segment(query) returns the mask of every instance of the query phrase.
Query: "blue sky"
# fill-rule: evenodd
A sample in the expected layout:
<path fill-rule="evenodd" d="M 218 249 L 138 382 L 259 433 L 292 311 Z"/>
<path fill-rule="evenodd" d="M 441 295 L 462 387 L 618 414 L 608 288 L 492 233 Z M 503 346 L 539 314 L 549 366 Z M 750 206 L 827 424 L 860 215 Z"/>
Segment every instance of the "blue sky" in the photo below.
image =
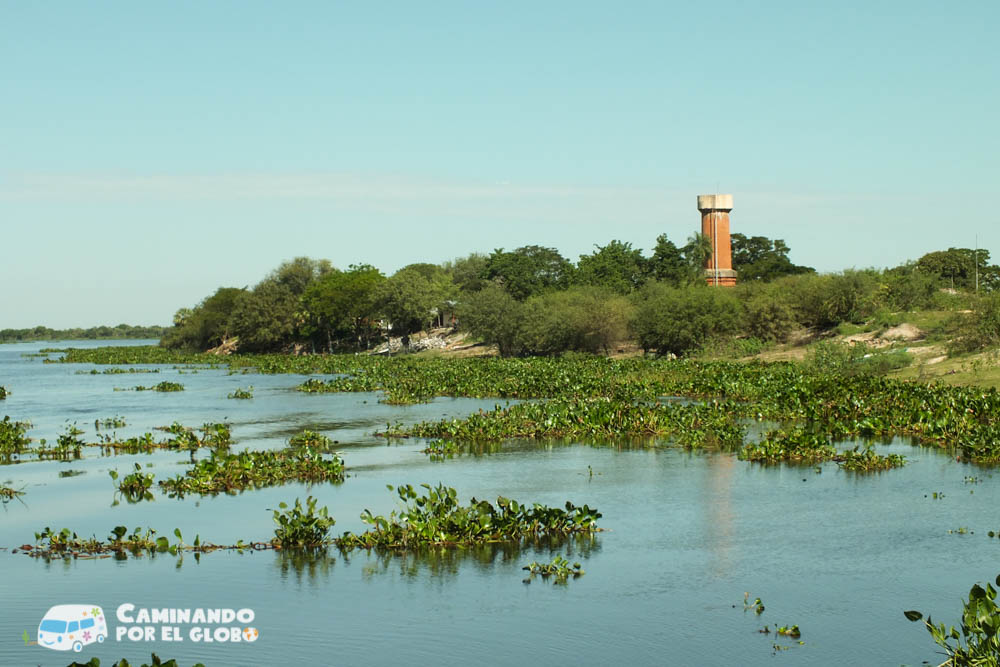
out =
<path fill-rule="evenodd" d="M 221 285 L 252 285 L 282 261 L 301 255 L 328 258 L 338 267 L 367 261 L 390 273 L 403 265 L 531 244 L 554 246 L 571 259 L 615 238 L 648 250 L 661 232 L 680 244 L 698 228 L 697 193 L 733 192 L 732 230 L 787 240 L 794 260 L 823 270 L 894 265 L 935 249 L 979 243 L 1000 260 L 1000 215 L 991 203 L 999 181 L 1000 65 L 993 32 L 1000 19 L 1000 2 L 684 3 L 484 2 L 23 2 L 0 0 L 0 240 L 5 281 L 0 291 L 0 328 L 168 322 L 179 307 L 192 305 Z"/>

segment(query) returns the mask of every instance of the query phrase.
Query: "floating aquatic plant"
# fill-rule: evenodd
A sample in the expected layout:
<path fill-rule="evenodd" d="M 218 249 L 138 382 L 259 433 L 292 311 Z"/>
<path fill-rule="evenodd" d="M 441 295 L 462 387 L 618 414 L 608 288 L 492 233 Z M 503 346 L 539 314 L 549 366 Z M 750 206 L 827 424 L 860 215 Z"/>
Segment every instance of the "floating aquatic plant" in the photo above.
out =
<path fill-rule="evenodd" d="M 227 398 L 232 399 L 253 399 L 253 392 L 254 388 L 251 384 L 247 389 L 238 388 L 232 393 L 228 394 Z"/>
<path fill-rule="evenodd" d="M 602 514 L 586 505 L 578 506 L 566 501 L 565 510 L 537 504 L 530 506 L 502 497 L 494 504 L 472 498 L 468 505 L 458 503 L 456 489 L 439 484 L 435 487 L 423 483 L 424 494 L 419 495 L 412 485 L 389 486 L 405 504 L 405 508 L 388 516 L 374 515 L 367 509 L 361 515 L 361 519 L 372 528 L 361 534 L 345 533 L 333 542 L 342 549 L 367 548 L 405 550 L 424 545 L 455 546 L 502 542 L 518 542 L 529 538 L 556 537 L 578 534 L 590 534 L 600 530 L 595 522 Z"/>
<path fill-rule="evenodd" d="M 557 554 L 551 562 L 542 564 L 534 561 L 521 568 L 529 572 L 529 576 L 522 581 L 529 584 L 535 576 L 540 576 L 546 581 L 549 577 L 553 577 L 553 583 L 559 585 L 565 585 L 570 577 L 575 579 L 585 574 L 579 561 L 571 564 L 568 560 Z"/>
<path fill-rule="evenodd" d="M 182 496 L 189 493 L 203 494 L 234 493 L 242 490 L 272 486 L 294 481 L 312 483 L 327 482 L 338 483 L 345 480 L 344 461 L 336 456 L 326 455 L 306 448 L 299 450 L 264 451 L 245 451 L 233 454 L 213 450 L 209 458 L 199 460 L 184 474 L 158 482 L 160 486 L 171 495 Z"/>
<path fill-rule="evenodd" d="M 942 665 L 1000 665 L 1000 607 L 996 604 L 997 590 L 989 583 L 984 587 L 977 583 L 970 590 L 967 601 L 963 601 L 962 623 L 960 627 L 961 633 L 953 626 L 947 628 L 943 623 L 935 625 L 928 614 L 925 621 L 922 612 L 912 610 L 903 612 L 908 620 L 915 622 L 923 620 L 925 627 L 937 645 L 943 649 L 948 658 Z M 995 583 L 1000 588 L 1000 576 L 996 577 Z"/>
<path fill-rule="evenodd" d="M 312 548 L 321 547 L 328 543 L 327 537 L 336 520 L 328 516 L 328 510 L 326 506 L 316 510 L 317 500 L 309 495 L 304 509 L 298 497 L 290 510 L 285 502 L 279 503 L 279 510 L 273 510 L 273 520 L 276 525 L 274 542 L 283 549 L 294 548 Z"/>

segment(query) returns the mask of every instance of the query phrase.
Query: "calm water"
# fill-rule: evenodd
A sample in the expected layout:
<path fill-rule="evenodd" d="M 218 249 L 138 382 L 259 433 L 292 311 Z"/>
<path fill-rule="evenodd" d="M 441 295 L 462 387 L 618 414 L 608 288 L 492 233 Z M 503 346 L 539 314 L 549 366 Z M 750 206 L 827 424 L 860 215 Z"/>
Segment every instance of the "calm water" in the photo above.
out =
<path fill-rule="evenodd" d="M 230 496 L 112 505 L 114 489 L 106 471 L 140 462 L 160 479 L 184 471 L 188 456 L 176 453 L 90 458 L 69 463 L 35 462 L 0 467 L 0 482 L 27 492 L 1 508 L 0 548 L 27 544 L 45 525 L 105 537 L 114 525 L 146 526 L 218 543 L 270 538 L 274 528 L 268 509 L 311 493 L 337 518 L 336 532 L 364 529 L 357 515 L 365 508 L 386 514 L 397 505 L 385 484 L 443 482 L 457 488 L 463 499 L 505 497 L 554 505 L 586 503 L 602 511 L 604 532 L 592 543 L 549 550 L 446 552 L 410 557 L 341 556 L 304 564 L 274 552 L 205 554 L 198 563 L 189 553 L 181 563 L 169 555 L 119 562 L 110 559 L 51 563 L 0 550 L 2 607 L 0 614 L 0 665 L 66 665 L 74 660 L 148 660 L 151 650 L 187 665 L 333 664 L 337 665 L 602 664 L 756 665 L 913 664 L 939 659 L 923 626 L 905 621 L 903 609 L 930 611 L 938 621 L 957 622 L 962 598 L 974 581 L 992 580 L 1000 570 L 1000 541 L 985 534 L 1000 528 L 998 479 L 988 471 L 955 462 L 946 456 L 900 442 L 878 448 L 907 455 L 907 467 L 872 477 L 851 475 L 828 463 L 820 469 L 746 465 L 729 455 L 514 442 L 495 455 L 429 462 L 418 441 L 389 445 L 371 434 L 389 422 L 462 416 L 496 402 L 452 398 L 406 407 L 381 405 L 376 394 L 310 395 L 292 391 L 302 376 L 229 375 L 224 369 L 182 373 L 165 365 L 158 374 L 80 375 L 89 365 L 46 364 L 23 356 L 53 343 L 0 345 L 0 382 L 14 393 L 0 404 L 0 415 L 33 422 L 32 437 L 53 439 L 73 421 L 93 439 L 93 421 L 121 414 L 129 424 L 117 432 L 128 437 L 177 420 L 189 426 L 227 419 L 241 447 L 280 447 L 291 434 L 308 427 L 338 440 L 351 475 L 343 485 L 289 486 Z M 179 625 L 182 642 L 116 640 L 115 610 L 124 602 L 147 608 L 252 608 L 260 638 L 254 642 L 191 642 L 191 625 Z M 76 654 L 23 645 L 22 631 L 34 641 L 39 621 L 51 606 L 78 603 L 103 607 L 113 636 Z M 570 552 L 587 574 L 564 587 L 542 582 L 522 585 L 524 563 Z M 764 625 L 799 624 L 803 643 L 774 655 L 772 638 L 756 632 Z M 155 384 L 163 379 L 185 384 L 184 393 L 114 392 L 113 388 Z M 767 609 L 760 618 L 742 610 L 743 591 L 762 599 Z M 253 400 L 228 400 L 228 392 L 253 384 Z M 85 474 L 60 479 L 68 467 Z M 975 534 L 948 534 L 962 526 Z"/>

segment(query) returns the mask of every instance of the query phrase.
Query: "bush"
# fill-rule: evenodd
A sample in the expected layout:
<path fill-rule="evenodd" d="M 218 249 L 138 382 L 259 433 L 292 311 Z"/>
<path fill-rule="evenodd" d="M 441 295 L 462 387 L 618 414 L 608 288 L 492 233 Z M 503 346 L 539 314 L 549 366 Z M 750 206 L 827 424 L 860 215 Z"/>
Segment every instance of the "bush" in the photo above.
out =
<path fill-rule="evenodd" d="M 959 313 L 953 321 L 955 336 L 948 348 L 949 354 L 953 354 L 976 351 L 993 346 L 1000 345 L 1000 293 L 993 293 L 976 300 L 972 313 Z"/>
<path fill-rule="evenodd" d="M 885 305 L 893 310 L 906 311 L 928 308 L 932 303 L 938 290 L 940 280 L 936 275 L 923 271 L 916 270 L 913 265 L 904 265 L 884 272 L 881 279 L 881 297 Z"/>
<path fill-rule="evenodd" d="M 607 353 L 614 344 L 626 338 L 632 307 L 628 300 L 605 289 L 581 286 L 561 292 L 555 292 L 528 299 L 523 312 L 523 324 L 519 336 L 519 348 L 527 353 L 537 355 L 554 355 L 568 351 L 595 353 L 602 352 Z"/>
<path fill-rule="evenodd" d="M 840 374 L 844 375 L 881 374 L 908 366 L 912 361 L 912 356 L 904 350 L 877 350 L 862 342 L 844 343 L 833 341 L 821 341 L 813 346 L 806 360 L 806 367 L 818 374 Z"/>
<path fill-rule="evenodd" d="M 699 285 L 687 288 L 675 288 L 662 283 L 649 283 L 639 293 L 635 315 L 632 321 L 632 328 L 642 348 L 647 351 L 653 350 L 660 354 L 670 353 L 680 355 L 697 350 L 712 341 L 735 333 L 739 328 L 741 313 L 740 304 L 736 296 L 729 290 Z"/>
<path fill-rule="evenodd" d="M 788 302 L 794 304 L 795 317 L 802 325 L 829 329 L 843 322 L 861 323 L 873 314 L 879 298 L 879 284 L 873 272 L 850 270 L 839 274 L 809 275 L 792 276 L 775 282 L 775 287 L 787 296 Z"/>
<path fill-rule="evenodd" d="M 501 356 L 511 356 L 520 352 L 519 341 L 523 325 L 524 305 L 516 300 L 501 287 L 495 284 L 491 284 L 480 291 L 467 295 L 457 308 L 460 328 L 486 343 L 497 345 Z"/>
<path fill-rule="evenodd" d="M 773 341 L 784 342 L 797 326 L 794 311 L 778 290 L 768 283 L 752 289 L 744 290 L 742 295 L 743 315 L 742 329 L 746 335 L 761 341 Z"/>

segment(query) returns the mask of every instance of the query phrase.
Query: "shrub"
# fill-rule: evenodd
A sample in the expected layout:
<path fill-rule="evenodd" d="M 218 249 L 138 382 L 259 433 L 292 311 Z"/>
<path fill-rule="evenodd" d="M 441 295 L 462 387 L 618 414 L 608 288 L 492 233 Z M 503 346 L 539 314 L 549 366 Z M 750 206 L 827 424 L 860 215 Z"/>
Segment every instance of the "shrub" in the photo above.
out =
<path fill-rule="evenodd" d="M 1000 344 L 1000 293 L 994 293 L 977 299 L 971 314 L 958 314 L 956 321 L 956 336 L 949 347 L 949 353 L 978 351 L 982 349 Z"/>
<path fill-rule="evenodd" d="M 795 318 L 804 326 L 831 328 L 842 322 L 861 323 L 872 314 L 878 301 L 878 283 L 873 272 L 849 270 L 839 274 L 812 275 L 808 274 L 785 278 L 775 282 L 775 287 L 787 296 L 789 303 L 794 304 Z"/>
<path fill-rule="evenodd" d="M 518 348 L 528 353 L 538 355 L 554 355 L 567 351 L 596 353 L 601 352 L 607 353 L 612 345 L 626 338 L 632 307 L 628 300 L 605 289 L 581 286 L 561 292 L 555 292 L 528 299 L 523 312 L 524 321 L 520 331 Z"/>
<path fill-rule="evenodd" d="M 778 290 L 769 285 L 762 285 L 758 288 L 744 291 L 742 300 L 743 310 L 742 330 L 749 336 L 763 341 L 773 341 L 784 342 L 797 325 L 793 310 Z"/>
<path fill-rule="evenodd" d="M 632 324 L 633 331 L 645 351 L 653 350 L 660 354 L 671 353 L 681 355 L 698 349 L 712 340 L 732 334 L 738 330 L 740 321 L 740 305 L 737 297 L 728 290 L 703 286 L 676 288 L 660 283 L 650 283 L 640 291 Z"/>
<path fill-rule="evenodd" d="M 491 284 L 481 290 L 468 295 L 458 307 L 459 327 L 488 344 L 497 344 L 501 356 L 511 356 L 519 353 L 518 340 L 523 322 L 523 304 L 517 301 L 501 287 L 495 284 Z"/>

